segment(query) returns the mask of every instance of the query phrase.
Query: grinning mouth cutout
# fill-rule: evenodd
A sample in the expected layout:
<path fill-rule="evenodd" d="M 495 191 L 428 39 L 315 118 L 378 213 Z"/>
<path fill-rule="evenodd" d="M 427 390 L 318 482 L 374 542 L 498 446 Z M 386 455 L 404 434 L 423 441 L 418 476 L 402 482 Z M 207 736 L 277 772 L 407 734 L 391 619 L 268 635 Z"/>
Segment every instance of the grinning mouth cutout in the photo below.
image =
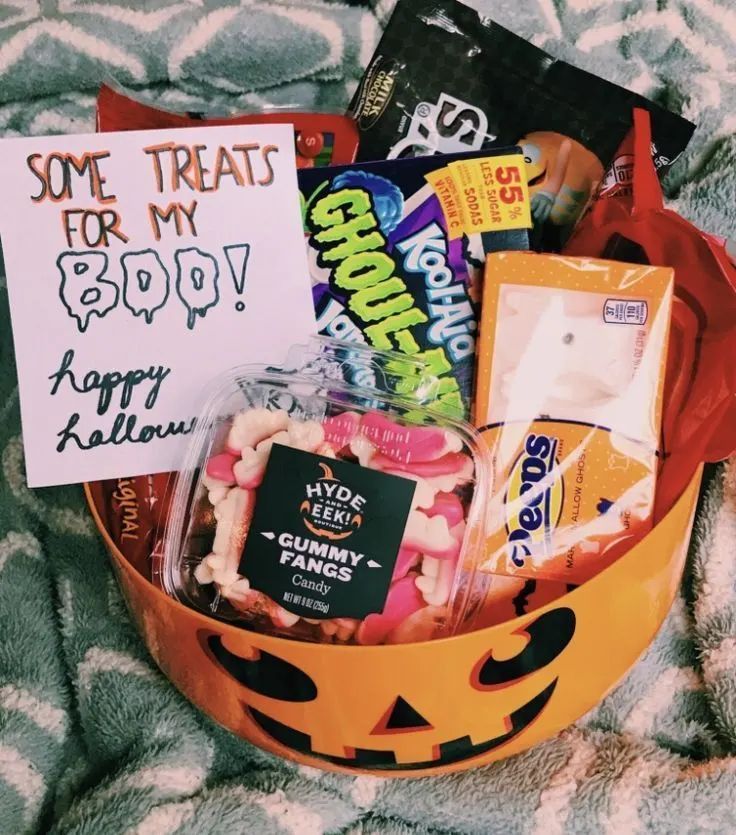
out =
<path fill-rule="evenodd" d="M 528 181 L 528 185 L 530 188 L 541 183 L 545 179 L 547 172 L 546 166 L 539 174 L 532 178 Z"/>
<path fill-rule="evenodd" d="M 397 763 L 394 753 L 386 750 L 368 749 L 346 749 L 346 757 L 321 754 L 313 749 L 310 736 L 284 724 L 250 706 L 244 704 L 245 711 L 260 729 L 278 743 L 296 752 L 340 766 L 368 769 L 406 770 L 435 768 L 474 758 L 500 747 L 515 738 L 530 726 L 540 715 L 554 693 L 557 683 L 557 678 L 551 684 L 525 704 L 510 714 L 507 720 L 508 731 L 499 736 L 474 745 L 469 735 L 442 743 L 434 747 L 432 760 L 408 763 Z"/>
<path fill-rule="evenodd" d="M 290 726 L 251 706 L 248 701 L 240 701 L 244 714 L 271 740 L 297 753 L 339 766 L 369 770 L 427 770 L 473 759 L 503 746 L 519 736 L 537 720 L 554 694 L 558 681 L 557 676 L 543 690 L 505 717 L 503 733 L 475 744 L 469 734 L 428 747 L 428 760 L 408 763 L 397 762 L 395 751 L 344 746 L 344 756 L 327 755 L 314 750 L 311 735 Z M 528 636 L 524 649 L 511 658 L 497 660 L 491 649 L 480 658 L 470 673 L 470 687 L 484 692 L 504 689 L 542 669 L 557 659 L 569 644 L 575 634 L 576 618 L 573 610 L 563 606 L 543 613 L 513 634 Z M 318 684 L 303 670 L 286 660 L 259 649 L 246 657 L 231 652 L 223 642 L 223 636 L 203 629 L 198 636 L 202 649 L 218 667 L 250 692 L 276 700 L 291 703 L 310 703 L 318 698 Z M 396 695 L 373 729 L 371 735 L 402 734 L 432 730 L 435 726 L 400 695 Z"/>

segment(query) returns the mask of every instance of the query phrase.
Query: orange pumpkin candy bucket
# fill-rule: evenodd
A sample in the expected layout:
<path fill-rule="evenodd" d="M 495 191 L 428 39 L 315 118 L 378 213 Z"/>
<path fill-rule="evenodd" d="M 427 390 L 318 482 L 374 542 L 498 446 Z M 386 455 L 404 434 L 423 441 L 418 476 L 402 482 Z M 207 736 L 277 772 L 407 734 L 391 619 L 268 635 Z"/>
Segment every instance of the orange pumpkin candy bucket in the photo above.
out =
<path fill-rule="evenodd" d="M 241 737 L 269 751 L 304 764 L 341 772 L 414 777 L 458 771 L 514 755 L 556 734 L 592 708 L 619 682 L 657 633 L 676 595 L 683 568 L 700 480 L 699 470 L 669 512 L 640 543 L 592 580 L 530 614 L 478 631 L 423 643 L 367 647 L 307 643 L 259 633 L 213 619 L 168 597 L 128 560 L 110 536 L 100 513 L 102 497 L 99 483 L 84 486 L 90 508 L 111 555 L 115 571 L 133 617 L 152 657 L 179 690 L 208 715 Z"/>
<path fill-rule="evenodd" d="M 295 640 L 249 629 L 183 604 L 151 583 L 151 540 L 141 536 L 143 531 L 155 532 L 155 519 L 142 517 L 153 505 L 163 517 L 173 517 L 164 500 L 165 475 L 124 481 L 110 497 L 106 483 L 86 484 L 86 493 L 93 515 L 111 553 L 115 570 L 132 615 L 154 660 L 182 693 L 211 717 L 240 736 L 269 751 L 302 763 L 337 771 L 399 776 L 420 776 L 461 770 L 513 755 L 558 732 L 589 710 L 617 683 L 649 644 L 669 610 L 680 580 L 699 486 L 699 470 L 672 508 L 642 541 L 587 583 L 550 601 L 532 600 L 523 615 L 447 638 L 391 645 L 361 646 Z M 111 500 L 120 506 L 112 518 L 123 519 L 123 525 L 111 534 L 108 511 Z"/>
<path fill-rule="evenodd" d="M 624 676 L 653 639 L 669 611 L 681 580 L 702 472 L 698 455 L 673 456 L 663 461 L 657 492 L 674 498 L 657 506 L 654 526 L 637 544 L 583 585 L 500 623 L 431 641 L 375 646 L 358 646 L 294 640 L 241 627 L 184 605 L 155 586 L 149 579 L 149 562 L 120 545 L 108 528 L 104 487 L 99 483 L 85 485 L 89 505 L 110 553 L 124 595 L 151 656 L 180 691 L 209 716 L 241 737 L 273 753 L 312 766 L 340 772 L 415 777 L 454 772 L 509 757 L 553 736 L 595 706 Z M 673 332 L 682 344 L 670 358 L 665 394 L 665 429 L 672 438 L 680 422 L 697 419 L 699 379 L 715 370 L 701 366 L 684 380 L 678 369 L 692 336 L 683 325 Z M 725 448 L 734 439 L 722 437 L 712 444 Z"/>

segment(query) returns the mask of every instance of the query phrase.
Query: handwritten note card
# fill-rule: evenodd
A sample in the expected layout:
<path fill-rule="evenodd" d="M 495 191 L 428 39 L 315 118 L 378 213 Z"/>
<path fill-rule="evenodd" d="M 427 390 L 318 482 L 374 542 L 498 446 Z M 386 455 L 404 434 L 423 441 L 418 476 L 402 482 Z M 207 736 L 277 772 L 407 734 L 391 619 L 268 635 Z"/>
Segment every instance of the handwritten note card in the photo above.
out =
<path fill-rule="evenodd" d="M 203 388 L 218 374 L 241 363 L 281 363 L 289 346 L 314 332 L 314 320 L 300 212 L 291 126 L 266 125 L 14 139 L 2 141 L 3 194 L 0 203 L 0 230 L 9 290 L 19 383 L 28 486 L 44 486 L 176 469 L 201 404 Z"/>

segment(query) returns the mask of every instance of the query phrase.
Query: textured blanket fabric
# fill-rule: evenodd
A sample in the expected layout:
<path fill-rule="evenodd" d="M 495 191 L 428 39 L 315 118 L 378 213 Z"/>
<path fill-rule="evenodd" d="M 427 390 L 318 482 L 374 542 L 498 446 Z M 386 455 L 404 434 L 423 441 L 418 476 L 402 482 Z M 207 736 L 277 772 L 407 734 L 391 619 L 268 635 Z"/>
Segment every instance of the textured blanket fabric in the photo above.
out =
<path fill-rule="evenodd" d="M 24 480 L 15 372 L 4 279 L 0 301 L 0 832 L 164 835 L 168 833 L 277 833 L 289 835 L 411 833 L 711 832 L 736 832 L 736 465 L 716 472 L 705 491 L 682 594 L 656 641 L 625 681 L 590 715 L 556 739 L 509 761 L 448 778 L 406 781 L 338 777 L 284 763 L 223 732 L 189 705 L 154 667 L 132 626 L 78 488 L 27 491 Z M 313 2 L 239 3 L 234 0 L 8 0 L 0 2 L 0 131 L 5 135 L 92 131 L 94 91 L 102 80 L 116 80 L 171 108 L 229 110 L 275 102 L 342 109 L 370 53 L 392 2 L 362 6 Z M 483 0 L 482 11 L 562 57 L 647 93 L 701 122 L 698 134 L 667 182 L 668 196 L 680 211 L 710 231 L 736 237 L 736 14 L 732 0 Z"/>

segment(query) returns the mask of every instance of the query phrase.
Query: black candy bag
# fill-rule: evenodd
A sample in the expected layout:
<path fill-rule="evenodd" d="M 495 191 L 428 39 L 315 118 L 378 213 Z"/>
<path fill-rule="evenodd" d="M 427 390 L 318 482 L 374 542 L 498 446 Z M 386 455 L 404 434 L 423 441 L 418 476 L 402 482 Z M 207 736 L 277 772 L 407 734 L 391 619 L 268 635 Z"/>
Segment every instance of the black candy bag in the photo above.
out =
<path fill-rule="evenodd" d="M 483 148 L 520 145 L 525 154 L 535 225 L 533 247 L 558 250 L 599 185 L 616 174 L 605 172 L 631 131 L 633 107 L 642 107 L 650 112 L 653 132 L 652 154 L 661 177 L 687 145 L 696 126 L 635 93 L 557 59 L 474 10 L 454 0 L 399 0 L 349 107 L 360 131 L 359 161 L 477 150 Z"/>

